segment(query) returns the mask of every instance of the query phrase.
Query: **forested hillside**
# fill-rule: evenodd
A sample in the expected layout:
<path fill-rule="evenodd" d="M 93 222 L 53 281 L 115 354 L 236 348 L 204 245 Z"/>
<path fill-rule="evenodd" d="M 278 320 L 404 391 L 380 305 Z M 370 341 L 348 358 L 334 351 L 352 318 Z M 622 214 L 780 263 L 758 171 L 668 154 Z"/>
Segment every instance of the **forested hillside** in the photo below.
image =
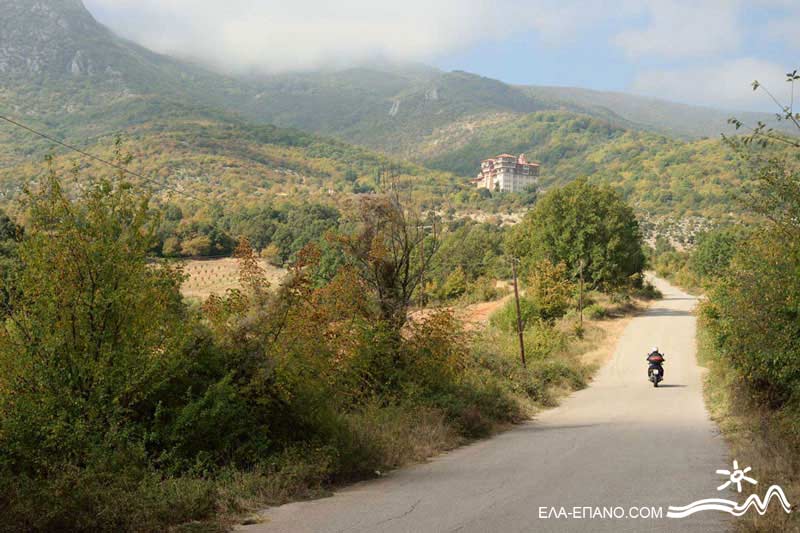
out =
<path fill-rule="evenodd" d="M 733 197 L 743 192 L 741 176 L 734 155 L 721 140 L 711 139 L 689 142 L 677 140 L 653 133 L 625 129 L 600 119 L 563 111 L 533 113 L 517 118 L 509 117 L 464 133 L 453 148 L 431 147 L 426 159 L 427 164 L 433 168 L 446 169 L 461 175 L 469 175 L 486 155 L 507 151 L 526 154 L 528 158 L 542 162 L 542 186 L 562 185 L 577 178 L 585 177 L 617 187 L 639 211 L 662 215 L 684 216 L 697 214 L 715 217 L 724 216 L 730 211 Z"/>

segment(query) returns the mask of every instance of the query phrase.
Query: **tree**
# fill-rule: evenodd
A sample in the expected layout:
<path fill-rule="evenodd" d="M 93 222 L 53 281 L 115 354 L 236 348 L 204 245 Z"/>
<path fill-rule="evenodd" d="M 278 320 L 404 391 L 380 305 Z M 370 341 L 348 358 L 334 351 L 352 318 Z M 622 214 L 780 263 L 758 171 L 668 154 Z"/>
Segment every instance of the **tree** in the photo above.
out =
<path fill-rule="evenodd" d="M 800 143 L 798 137 L 779 132 L 761 122 L 752 127 L 735 118 L 730 118 L 729 122 L 735 125 L 736 129 L 745 129 L 750 133 L 741 137 L 723 137 L 745 164 L 749 173 L 755 180 L 755 185 L 746 200 L 749 208 L 777 225 L 791 232 L 800 229 L 800 179 L 798 179 L 797 160 Z M 778 108 L 777 120 L 789 122 L 795 129 L 796 133 L 800 134 L 800 114 L 794 110 L 795 83 L 800 79 L 800 73 L 795 70 L 786 74 L 786 82 L 790 84 L 791 101 L 787 104 L 781 103 L 768 89 L 757 81 L 752 82 L 753 91 L 761 90 L 765 92 Z"/>
<path fill-rule="evenodd" d="M 397 197 L 372 195 L 356 199 L 347 214 L 350 233 L 336 237 L 348 263 L 353 266 L 366 284 L 373 291 L 378 308 L 378 316 L 398 333 L 407 320 L 407 312 L 413 294 L 422 281 L 430 263 L 438 248 L 438 240 L 434 223 L 403 207 Z"/>
<path fill-rule="evenodd" d="M 736 251 L 740 238 L 734 230 L 725 228 L 709 232 L 700 237 L 690 257 L 689 266 L 692 272 L 701 279 L 712 279 L 724 275 Z"/>
<path fill-rule="evenodd" d="M 456 298 L 464 294 L 467 289 L 467 281 L 465 273 L 461 266 L 457 266 L 446 278 L 441 289 L 443 299 L 451 299 Z"/>
<path fill-rule="evenodd" d="M 535 264 L 528 279 L 526 296 L 534 302 L 542 319 L 551 322 L 565 314 L 575 289 L 574 285 L 570 280 L 566 265 L 562 262 L 556 265 L 547 260 L 541 260 Z"/>
<path fill-rule="evenodd" d="M 195 257 L 210 256 L 212 249 L 212 243 L 210 237 L 206 235 L 198 235 L 186 240 L 181 243 L 181 254 L 185 256 Z"/>
<path fill-rule="evenodd" d="M 601 288 L 609 289 L 627 284 L 631 277 L 642 272 L 645 261 L 642 245 L 642 238 L 638 223 L 633 211 L 615 191 L 607 186 L 593 186 L 585 179 L 579 179 L 562 188 L 551 190 L 539 200 L 535 207 L 511 233 L 507 245 L 510 253 L 522 258 L 525 271 L 530 274 L 537 261 L 548 260 L 553 264 L 564 263 L 570 272 L 576 272 L 583 259 L 585 279 Z"/>

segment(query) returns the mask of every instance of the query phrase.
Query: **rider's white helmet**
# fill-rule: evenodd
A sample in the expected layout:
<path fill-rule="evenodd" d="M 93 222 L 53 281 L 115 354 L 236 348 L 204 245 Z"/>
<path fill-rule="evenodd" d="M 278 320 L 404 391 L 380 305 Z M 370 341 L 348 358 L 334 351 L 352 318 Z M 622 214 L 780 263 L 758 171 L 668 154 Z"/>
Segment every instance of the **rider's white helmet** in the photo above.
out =
<path fill-rule="evenodd" d="M 651 349 L 651 353 L 658 352 L 659 352 L 659 350 L 658 346 L 655 346 Z"/>

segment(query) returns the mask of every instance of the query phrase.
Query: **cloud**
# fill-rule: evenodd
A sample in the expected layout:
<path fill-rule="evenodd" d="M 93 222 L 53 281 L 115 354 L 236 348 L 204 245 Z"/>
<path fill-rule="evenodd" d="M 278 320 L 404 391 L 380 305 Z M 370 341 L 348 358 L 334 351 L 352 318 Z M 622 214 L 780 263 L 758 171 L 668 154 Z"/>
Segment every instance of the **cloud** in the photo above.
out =
<path fill-rule="evenodd" d="M 546 44 L 559 45 L 601 20 L 618 16 L 632 0 L 433 0 L 130 0 L 84 0 L 98 19 L 122 35 L 159 52 L 203 61 L 223 70 L 272 72 L 310 69 L 326 66 L 341 67 L 376 59 L 407 61 L 428 61 L 488 40 L 501 40 L 523 32 L 535 32 Z"/>
<path fill-rule="evenodd" d="M 764 28 L 764 36 L 770 39 L 783 42 L 795 49 L 800 49 L 800 31 L 798 31 L 797 22 L 800 15 L 800 9 L 790 17 L 777 19 L 769 21 Z"/>
<path fill-rule="evenodd" d="M 570 40 L 595 26 L 611 20 L 619 21 L 640 11 L 639 1 L 631 0 L 595 0 L 591 1 L 571 0 L 541 0 L 517 3 L 508 13 L 513 13 L 515 19 L 524 21 L 528 29 L 534 30 L 539 38 L 550 45 L 558 45 Z"/>
<path fill-rule="evenodd" d="M 740 3 L 736 0 L 657 0 L 645 3 L 648 21 L 647 27 L 640 29 L 631 29 L 620 32 L 614 39 L 614 43 L 622 49 L 629 58 L 656 57 L 671 59 L 704 56 L 711 56 L 738 48 L 742 38 L 742 32 L 740 26 Z"/>
<path fill-rule="evenodd" d="M 375 0 L 263 0 L 259 2 L 247 0 L 87 0 L 86 5 L 102 21 L 123 35 L 160 52 L 201 59 L 223 69 L 236 71 L 251 70 L 271 71 L 296 70 L 351 63 L 377 58 L 397 60 L 423 60 L 469 45 L 492 32 L 521 29 L 502 7 L 508 7 L 520 0 L 503 0 L 498 7 L 488 0 L 406 0 L 402 2 L 386 2 Z"/>
<path fill-rule="evenodd" d="M 715 64 L 711 66 L 667 69 L 650 69 L 640 72 L 636 77 L 632 86 L 633 92 L 679 101 L 695 103 L 719 108 L 767 111 L 779 111 L 765 93 L 761 91 L 754 92 L 750 83 L 757 80 L 766 87 L 782 102 L 789 102 L 789 85 L 785 81 L 785 73 L 790 69 L 784 66 L 754 58 L 741 58 Z"/>

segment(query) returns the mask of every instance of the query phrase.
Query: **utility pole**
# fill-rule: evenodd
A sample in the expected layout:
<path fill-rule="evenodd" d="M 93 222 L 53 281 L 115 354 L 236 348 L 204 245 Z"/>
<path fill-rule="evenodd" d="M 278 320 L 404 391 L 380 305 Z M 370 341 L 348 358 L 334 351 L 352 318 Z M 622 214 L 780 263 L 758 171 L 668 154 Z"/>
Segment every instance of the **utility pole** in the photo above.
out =
<path fill-rule="evenodd" d="M 514 285 L 514 291 L 516 306 L 517 325 L 519 338 L 521 360 L 523 367 L 526 367 L 526 363 L 524 343 L 524 336 L 520 305 L 518 286 L 517 273 L 516 267 L 517 259 L 512 257 L 511 259 Z"/>
<path fill-rule="evenodd" d="M 583 328 L 583 300 L 584 278 L 583 274 L 584 266 L 584 261 L 585 260 L 581 259 L 579 265 L 579 276 L 580 280 L 579 299 L 579 313 L 580 327 Z"/>
<path fill-rule="evenodd" d="M 423 234 L 420 240 L 420 259 L 421 263 L 420 268 L 420 280 L 418 290 L 419 297 L 418 306 L 422 309 L 424 305 L 425 293 L 424 295 L 425 283 L 425 277 L 426 263 L 425 258 L 424 235 L 424 226 L 423 228 Z"/>

